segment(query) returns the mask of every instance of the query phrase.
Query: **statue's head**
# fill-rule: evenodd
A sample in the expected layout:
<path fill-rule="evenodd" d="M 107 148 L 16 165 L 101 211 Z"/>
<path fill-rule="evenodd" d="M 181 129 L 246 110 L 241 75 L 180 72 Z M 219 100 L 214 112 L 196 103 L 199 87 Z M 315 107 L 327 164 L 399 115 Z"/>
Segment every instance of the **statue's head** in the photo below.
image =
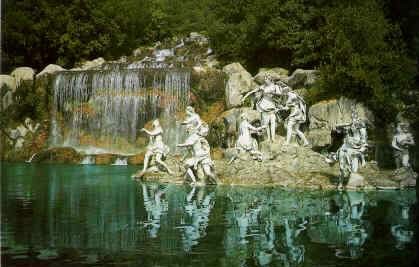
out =
<path fill-rule="evenodd" d="M 271 74 L 267 73 L 268 74 L 265 74 L 264 78 L 265 82 L 269 84 L 272 83 L 273 83 L 273 78 Z"/>
<path fill-rule="evenodd" d="M 247 114 L 245 113 L 241 113 L 240 117 L 242 121 L 243 120 L 248 120 Z"/>
<path fill-rule="evenodd" d="M 191 106 L 187 106 L 186 109 L 186 113 L 191 114 L 195 113 L 195 111 L 193 107 Z"/>
<path fill-rule="evenodd" d="M 153 127 L 159 127 L 160 125 L 159 120 L 157 119 L 152 122 Z"/>
<path fill-rule="evenodd" d="M 207 136 L 209 131 L 209 127 L 207 123 L 203 122 L 199 128 L 198 130 L 198 134 L 203 137 L 206 137 Z"/>
<path fill-rule="evenodd" d="M 409 131 L 409 125 L 410 127 L 409 123 L 405 122 L 400 122 L 397 127 L 398 132 L 408 133 Z"/>
<path fill-rule="evenodd" d="M 24 122 L 25 126 L 29 126 L 31 123 L 31 119 L 30 118 L 26 118 Z"/>

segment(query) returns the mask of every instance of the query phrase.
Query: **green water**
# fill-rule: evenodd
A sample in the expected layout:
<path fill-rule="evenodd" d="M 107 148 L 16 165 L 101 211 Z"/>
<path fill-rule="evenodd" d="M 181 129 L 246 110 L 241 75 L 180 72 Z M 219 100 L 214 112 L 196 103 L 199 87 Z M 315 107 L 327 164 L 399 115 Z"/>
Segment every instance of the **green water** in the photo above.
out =
<path fill-rule="evenodd" d="M 16 164 L 3 163 L 1 174 L 1 242 L 2 266 L 229 266 L 413 266 L 417 259 L 416 230 L 417 207 L 415 191 L 347 192 L 300 191 L 269 187 L 262 188 L 234 187 L 195 187 L 134 182 L 129 176 L 137 169 L 126 166 L 87 166 Z"/>

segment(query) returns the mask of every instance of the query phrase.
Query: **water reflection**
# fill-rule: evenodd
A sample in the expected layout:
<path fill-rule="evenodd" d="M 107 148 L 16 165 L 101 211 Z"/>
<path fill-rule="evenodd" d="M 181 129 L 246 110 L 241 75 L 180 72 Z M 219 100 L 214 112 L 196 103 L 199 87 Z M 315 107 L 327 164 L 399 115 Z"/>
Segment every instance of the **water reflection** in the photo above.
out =
<path fill-rule="evenodd" d="M 336 257 L 341 258 L 347 258 L 356 259 L 362 256 L 363 247 L 372 230 L 371 224 L 367 221 L 362 219 L 365 211 L 365 192 L 338 192 L 330 198 L 330 209 L 323 215 L 318 218 L 318 222 L 309 224 L 308 234 L 312 242 L 324 244 L 334 245 L 335 253 Z"/>
<path fill-rule="evenodd" d="M 192 247 L 198 244 L 199 239 L 206 236 L 206 229 L 208 225 L 209 221 L 209 216 L 213 207 L 215 203 L 215 192 L 208 192 L 207 188 L 203 187 L 199 187 L 193 186 L 190 190 L 185 200 L 184 207 L 184 213 L 181 217 L 181 222 L 182 236 L 183 248 L 185 252 L 191 251 Z"/>
<path fill-rule="evenodd" d="M 9 164 L 2 170 L 1 187 L 2 207 L 1 230 L 3 263 L 8 264 L 42 261 L 56 261 L 65 265 L 70 262 L 77 265 L 110 263 L 138 266 L 140 260 L 143 266 L 169 266 L 175 263 L 179 266 L 333 266 L 348 261 L 363 261 L 374 267 L 376 261 L 368 262 L 382 255 L 390 256 L 400 266 L 409 266 L 416 258 L 415 223 L 416 191 L 350 192 L 333 192 L 286 190 L 277 188 L 215 187 L 196 187 L 149 183 L 139 183 L 128 179 L 131 169 L 88 166 L 58 166 Z"/>

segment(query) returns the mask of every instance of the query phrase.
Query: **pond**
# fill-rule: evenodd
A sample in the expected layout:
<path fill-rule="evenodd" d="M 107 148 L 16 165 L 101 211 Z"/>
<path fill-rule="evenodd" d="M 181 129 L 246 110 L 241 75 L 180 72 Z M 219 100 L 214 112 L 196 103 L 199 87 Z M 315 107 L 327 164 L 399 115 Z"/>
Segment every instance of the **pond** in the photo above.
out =
<path fill-rule="evenodd" d="M 202 187 L 137 182 L 129 177 L 138 169 L 128 166 L 90 166 L 2 163 L 1 174 L 1 250 L 3 266 L 227 266 L 411 266 L 417 261 L 416 227 L 417 207 L 415 190 L 355 192 L 313 191 L 267 187 L 212 186 Z"/>

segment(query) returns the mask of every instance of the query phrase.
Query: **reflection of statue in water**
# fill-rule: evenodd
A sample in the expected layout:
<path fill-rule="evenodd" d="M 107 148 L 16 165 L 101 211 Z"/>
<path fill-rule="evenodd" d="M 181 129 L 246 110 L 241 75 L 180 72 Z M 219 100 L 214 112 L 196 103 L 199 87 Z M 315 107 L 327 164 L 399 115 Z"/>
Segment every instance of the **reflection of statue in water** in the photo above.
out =
<path fill-rule="evenodd" d="M 255 258 L 260 266 L 269 266 L 273 260 L 274 258 L 278 253 L 275 248 L 275 235 L 274 226 L 271 218 L 266 218 L 265 220 L 265 224 L 259 238 L 260 241 L 258 246 L 255 251 Z"/>
<path fill-rule="evenodd" d="M 336 126 L 336 131 L 344 133 L 344 140 L 342 145 L 336 153 L 332 153 L 328 156 L 327 162 L 331 163 L 338 160 L 339 162 L 340 172 L 338 188 L 341 189 L 343 188 L 343 180 L 348 177 L 353 173 L 357 173 L 360 166 L 364 166 L 366 162 L 365 159 L 365 154 L 368 148 L 367 137 L 367 132 L 365 123 L 359 119 L 354 109 L 352 116 L 352 122 L 347 124 L 341 124 Z"/>
<path fill-rule="evenodd" d="M 237 155 L 233 156 L 229 163 L 231 163 L 238 157 L 241 152 L 249 152 L 253 159 L 257 160 L 262 161 L 264 155 L 258 149 L 258 144 L 256 139 L 252 138 L 251 134 L 252 132 L 259 133 L 265 126 L 259 127 L 255 127 L 250 124 L 246 115 L 244 112 L 241 116 L 241 122 L 239 128 L 239 136 L 236 145 Z"/>
<path fill-rule="evenodd" d="M 157 164 L 165 169 L 169 174 L 173 173 L 163 160 L 164 157 L 168 154 L 169 150 L 168 146 L 163 143 L 163 137 L 162 139 L 163 130 L 158 120 L 157 119 L 153 121 L 153 129 L 150 131 L 144 128 L 140 130 L 144 132 L 149 136 L 150 140 L 147 149 L 144 160 L 143 170 L 140 175 L 140 176 L 144 175 L 147 171 L 157 170 L 156 167 L 149 168 L 149 163 L 153 156 L 154 156 Z"/>
<path fill-rule="evenodd" d="M 142 184 L 142 189 L 144 204 L 147 214 L 147 221 L 144 222 L 144 224 L 152 238 L 156 238 L 160 227 L 160 219 L 162 215 L 167 212 L 168 208 L 167 202 L 162 198 L 167 190 L 159 188 L 159 185 L 155 184 L 151 184 L 147 186 L 146 184 Z"/>
<path fill-rule="evenodd" d="M 188 126 L 187 130 L 190 135 L 189 135 L 184 143 L 177 145 L 177 147 L 183 147 L 190 148 L 192 153 L 191 157 L 184 160 L 184 163 L 186 171 L 185 175 L 188 175 L 194 184 L 197 183 L 197 176 L 198 168 L 202 168 L 204 174 L 208 179 L 211 184 L 217 184 L 217 179 L 213 171 L 214 164 L 211 158 L 210 151 L 210 147 L 208 142 L 205 137 L 208 135 L 208 126 L 206 123 L 202 123 L 197 130 L 192 124 Z"/>
<path fill-rule="evenodd" d="M 365 209 L 365 192 L 357 192 L 349 191 L 342 193 L 337 193 L 335 197 L 337 204 L 338 210 L 334 216 L 329 217 L 336 226 L 337 228 L 336 236 L 333 237 L 338 245 L 336 249 L 335 255 L 340 258 L 347 258 L 356 259 L 362 256 L 363 247 L 369 235 L 367 231 L 370 224 L 362 219 Z"/>
<path fill-rule="evenodd" d="M 194 245 L 198 244 L 198 239 L 204 237 L 206 234 L 206 229 L 208 225 L 210 212 L 214 206 L 215 202 L 214 195 L 216 194 L 213 192 L 205 194 L 205 188 L 201 187 L 198 187 L 198 192 L 196 192 L 197 187 L 193 187 L 189 193 L 186 198 L 185 209 L 186 217 L 182 219 L 183 229 L 182 238 L 184 250 L 188 252 Z"/>
<path fill-rule="evenodd" d="M 296 221 L 291 221 L 286 217 L 284 221 L 285 233 L 284 240 L 283 244 L 285 249 L 285 253 L 280 253 L 280 257 L 284 264 L 284 266 L 295 266 L 300 264 L 304 262 L 305 249 L 303 245 L 299 245 L 295 242 L 301 232 L 306 229 L 304 225 L 308 222 L 304 221 L 298 225 Z"/>
<path fill-rule="evenodd" d="M 391 232 L 392 236 L 396 239 L 396 248 L 402 250 L 405 246 L 407 244 L 411 242 L 413 238 L 414 234 L 414 233 L 410 226 L 410 219 L 409 215 L 410 207 L 407 205 L 399 205 L 400 213 L 399 223 L 391 226 Z"/>
<path fill-rule="evenodd" d="M 290 113 L 288 117 L 287 128 L 286 144 L 290 144 L 292 136 L 295 134 L 303 142 L 304 146 L 309 146 L 309 143 L 304 134 L 300 129 L 301 124 L 305 123 L 307 118 L 306 111 L 306 105 L 304 100 L 299 95 L 292 91 L 286 93 L 288 97 L 285 106 L 282 106 L 281 109 L 290 110 Z"/>
<path fill-rule="evenodd" d="M 249 96 L 256 93 L 261 93 L 261 97 L 257 100 L 256 105 L 257 110 L 261 113 L 261 119 L 262 125 L 267 129 L 268 140 L 273 141 L 275 140 L 276 122 L 276 114 L 277 108 L 275 103 L 274 96 L 278 96 L 282 95 L 285 88 L 278 85 L 274 83 L 271 77 L 268 74 L 265 78 L 265 84 L 251 91 L 244 95 L 242 99 L 242 103 L 244 103 L 245 99 Z"/>
<path fill-rule="evenodd" d="M 393 138 L 392 142 L 392 146 L 394 150 L 395 160 L 396 158 L 396 164 L 397 168 L 405 167 L 408 168 L 410 167 L 409 156 L 409 147 L 415 145 L 414 138 L 413 140 L 413 136 L 409 131 L 409 126 L 407 123 L 399 122 L 397 126 L 397 130 L 396 133 Z"/>

